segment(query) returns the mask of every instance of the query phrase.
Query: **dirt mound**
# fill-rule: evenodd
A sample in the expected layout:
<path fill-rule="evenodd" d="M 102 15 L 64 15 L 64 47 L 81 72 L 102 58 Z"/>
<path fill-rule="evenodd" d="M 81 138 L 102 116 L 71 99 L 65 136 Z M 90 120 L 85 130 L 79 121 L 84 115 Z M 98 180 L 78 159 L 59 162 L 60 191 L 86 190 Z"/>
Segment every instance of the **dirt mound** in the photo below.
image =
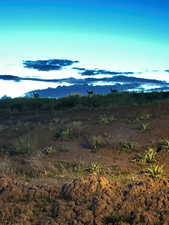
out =
<path fill-rule="evenodd" d="M 102 176 L 97 176 L 96 174 L 92 174 L 86 177 L 83 177 L 79 179 L 74 180 L 72 183 L 63 185 L 61 192 L 63 196 L 64 197 L 68 199 L 75 200 L 75 201 L 79 200 L 83 201 L 90 200 L 93 196 L 94 194 L 102 192 L 111 192 L 111 186 L 109 182 L 106 178 Z"/>
<path fill-rule="evenodd" d="M 112 207 L 116 202 L 117 198 L 119 200 L 115 189 L 116 185 L 112 185 L 107 178 L 103 176 L 99 176 L 96 174 L 91 174 L 89 176 L 74 180 L 72 183 L 63 185 L 61 190 L 61 194 L 65 200 L 71 202 L 71 207 L 67 208 L 67 210 L 71 216 L 69 216 L 68 221 L 72 223 L 69 224 L 77 224 L 79 225 L 84 224 L 93 225 L 91 224 L 100 225 L 105 224 L 104 218 L 112 213 Z M 58 217 L 63 218 L 59 212 Z"/>

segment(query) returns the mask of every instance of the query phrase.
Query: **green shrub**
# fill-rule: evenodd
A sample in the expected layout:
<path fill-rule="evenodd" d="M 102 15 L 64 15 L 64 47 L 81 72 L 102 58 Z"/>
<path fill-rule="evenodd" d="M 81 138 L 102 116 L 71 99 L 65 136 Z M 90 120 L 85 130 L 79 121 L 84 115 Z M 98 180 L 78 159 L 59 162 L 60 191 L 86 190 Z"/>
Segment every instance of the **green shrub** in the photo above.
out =
<path fill-rule="evenodd" d="M 142 131 L 146 131 L 150 129 L 151 128 L 151 124 L 147 122 L 148 123 L 142 123 L 141 125 L 141 129 Z"/>
<path fill-rule="evenodd" d="M 145 172 L 151 177 L 153 178 L 157 178 L 161 177 L 164 171 L 163 170 L 163 166 L 157 165 L 152 165 L 151 167 L 147 168 Z"/>
<path fill-rule="evenodd" d="M 163 150 L 167 150 L 168 152 L 169 148 L 169 140 L 167 139 L 163 139 L 159 144 L 159 148 L 161 148 Z"/>
<path fill-rule="evenodd" d="M 152 148 L 149 148 L 145 153 L 141 154 L 138 155 L 138 159 L 140 162 L 147 163 L 152 163 L 156 161 L 156 157 L 157 155 L 156 151 Z"/>
<path fill-rule="evenodd" d="M 90 173 L 95 173 L 100 174 L 104 173 L 104 169 L 103 165 L 100 164 L 96 162 L 92 162 L 86 170 Z"/>
<path fill-rule="evenodd" d="M 128 142 L 130 143 L 120 143 L 120 145 L 123 151 L 130 153 L 134 151 L 136 151 L 137 147 L 137 144 L 132 142 Z"/>
<path fill-rule="evenodd" d="M 22 136 L 17 139 L 14 145 L 15 148 L 14 153 L 17 154 L 31 154 L 34 150 L 33 142 L 31 137 L 28 135 L 24 135 L 26 136 Z"/>

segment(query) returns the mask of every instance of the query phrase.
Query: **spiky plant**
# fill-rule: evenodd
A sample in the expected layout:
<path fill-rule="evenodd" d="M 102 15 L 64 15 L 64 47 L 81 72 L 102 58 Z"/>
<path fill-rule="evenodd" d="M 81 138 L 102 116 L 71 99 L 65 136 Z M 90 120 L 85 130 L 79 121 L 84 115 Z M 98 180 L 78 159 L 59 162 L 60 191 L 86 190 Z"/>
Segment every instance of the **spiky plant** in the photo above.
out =
<path fill-rule="evenodd" d="M 157 153 L 156 152 L 153 148 L 149 148 L 145 153 L 139 155 L 139 161 L 145 163 L 152 163 L 156 161 L 156 157 Z"/>
<path fill-rule="evenodd" d="M 91 173 L 95 173 L 99 174 L 103 172 L 104 170 L 103 166 L 100 164 L 96 162 L 92 162 L 87 169 L 87 171 Z"/>
<path fill-rule="evenodd" d="M 160 141 L 159 145 L 160 149 L 167 150 L 168 152 L 169 148 L 169 140 L 168 139 L 164 139 Z"/>
<path fill-rule="evenodd" d="M 146 169 L 146 172 L 150 177 L 155 178 L 160 178 L 158 177 L 162 176 L 163 172 L 164 172 L 163 168 L 163 164 L 162 166 L 155 164 L 150 167 Z"/>
<path fill-rule="evenodd" d="M 141 125 L 141 129 L 142 131 L 146 131 L 150 129 L 151 124 L 149 123 L 142 123 Z"/>

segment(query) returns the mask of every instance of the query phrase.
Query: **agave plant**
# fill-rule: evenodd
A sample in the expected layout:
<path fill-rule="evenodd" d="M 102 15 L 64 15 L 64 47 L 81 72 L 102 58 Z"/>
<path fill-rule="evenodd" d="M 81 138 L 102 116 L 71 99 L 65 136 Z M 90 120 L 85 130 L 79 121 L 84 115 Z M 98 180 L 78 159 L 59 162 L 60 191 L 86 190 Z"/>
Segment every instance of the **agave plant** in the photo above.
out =
<path fill-rule="evenodd" d="M 160 144 L 159 142 L 158 152 L 161 150 L 167 150 L 168 152 L 169 148 L 169 140 L 168 139 L 164 139 L 162 140 L 161 140 Z"/>
<path fill-rule="evenodd" d="M 137 143 L 130 142 L 128 143 L 122 143 L 120 144 L 122 148 L 122 150 L 123 150 L 130 153 L 131 152 L 136 151 L 137 145 Z"/>
<path fill-rule="evenodd" d="M 103 166 L 100 164 L 96 162 L 92 162 L 87 169 L 87 171 L 91 173 L 95 173 L 99 174 L 103 172 L 104 170 Z"/>
<path fill-rule="evenodd" d="M 143 162 L 144 163 L 152 163 L 156 161 L 156 157 L 157 153 L 156 152 L 153 148 L 149 148 L 144 154 L 140 154 L 139 157 L 139 161 Z"/>
<path fill-rule="evenodd" d="M 151 124 L 147 122 L 148 123 L 142 123 L 141 125 L 141 129 L 142 131 L 146 131 L 150 129 L 151 125 Z"/>
<path fill-rule="evenodd" d="M 163 170 L 163 164 L 162 166 L 158 165 L 152 165 L 152 166 L 146 169 L 146 173 L 149 174 L 150 177 L 154 178 L 158 178 L 162 175 L 164 171 Z"/>

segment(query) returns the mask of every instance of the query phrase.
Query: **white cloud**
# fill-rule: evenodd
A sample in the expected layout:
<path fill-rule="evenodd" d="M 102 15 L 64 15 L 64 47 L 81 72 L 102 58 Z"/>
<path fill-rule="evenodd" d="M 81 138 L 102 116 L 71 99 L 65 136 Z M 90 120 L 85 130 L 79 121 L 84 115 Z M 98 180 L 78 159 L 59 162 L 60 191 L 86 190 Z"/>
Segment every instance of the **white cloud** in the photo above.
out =
<path fill-rule="evenodd" d="M 24 93 L 34 90 L 39 89 L 45 89 L 49 87 L 54 88 L 56 88 L 58 86 L 68 86 L 71 84 L 63 83 L 58 84 L 52 83 L 40 82 L 26 81 L 18 82 L 10 81 L 6 81 L 0 80 L 0 97 L 4 96 L 5 95 L 13 97 L 17 97 L 24 96 Z"/>

